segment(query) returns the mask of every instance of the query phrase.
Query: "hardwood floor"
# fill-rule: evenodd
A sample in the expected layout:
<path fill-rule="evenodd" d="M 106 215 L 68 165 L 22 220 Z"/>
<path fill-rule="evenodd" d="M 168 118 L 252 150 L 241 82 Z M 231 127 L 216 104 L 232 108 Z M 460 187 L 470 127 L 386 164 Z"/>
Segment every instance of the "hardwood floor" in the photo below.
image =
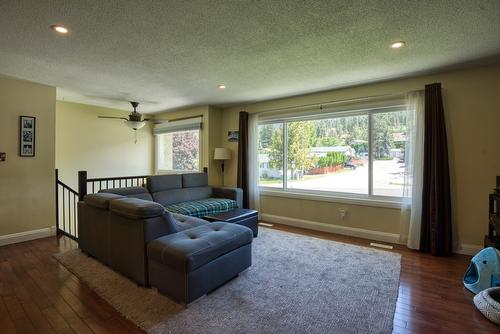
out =
<path fill-rule="evenodd" d="M 52 254 L 77 247 L 77 243 L 66 237 L 52 237 L 0 247 L 0 333 L 142 333 L 144 332 L 123 317 L 89 288 L 52 258 Z"/>
<path fill-rule="evenodd" d="M 75 242 L 65 237 L 53 237 L 0 247 L 0 333 L 143 333 L 134 324 L 124 318 L 83 283 L 52 258 L 52 254 L 78 247 Z M 393 251 L 402 254 L 402 264 L 399 294 L 394 321 L 394 333 L 500 333 L 500 327 L 488 322 L 474 307 L 472 303 L 473 295 L 462 286 L 461 279 L 469 261 L 469 257 L 458 255 L 451 258 L 438 258 L 409 250 L 397 245 Z M 364 246 L 368 246 L 370 241 L 366 240 L 284 226 L 274 225 L 275 229 Z"/>

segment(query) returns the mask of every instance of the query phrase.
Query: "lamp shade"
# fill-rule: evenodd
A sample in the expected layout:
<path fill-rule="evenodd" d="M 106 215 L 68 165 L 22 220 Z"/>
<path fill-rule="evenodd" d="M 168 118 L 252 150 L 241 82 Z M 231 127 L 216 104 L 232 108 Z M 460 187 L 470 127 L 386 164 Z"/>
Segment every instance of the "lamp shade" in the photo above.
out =
<path fill-rule="evenodd" d="M 214 160 L 230 160 L 231 158 L 231 150 L 227 148 L 215 148 L 214 155 Z"/>

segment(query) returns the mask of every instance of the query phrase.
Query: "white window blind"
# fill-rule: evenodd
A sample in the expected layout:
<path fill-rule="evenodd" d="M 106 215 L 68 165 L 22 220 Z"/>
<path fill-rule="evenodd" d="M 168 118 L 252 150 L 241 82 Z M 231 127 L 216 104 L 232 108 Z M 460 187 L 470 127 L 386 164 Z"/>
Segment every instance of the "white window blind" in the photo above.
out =
<path fill-rule="evenodd" d="M 156 135 L 169 133 L 181 131 L 194 130 L 202 130 L 202 117 L 196 117 L 182 120 L 169 122 L 160 124 L 156 124 L 153 129 L 153 133 Z"/>

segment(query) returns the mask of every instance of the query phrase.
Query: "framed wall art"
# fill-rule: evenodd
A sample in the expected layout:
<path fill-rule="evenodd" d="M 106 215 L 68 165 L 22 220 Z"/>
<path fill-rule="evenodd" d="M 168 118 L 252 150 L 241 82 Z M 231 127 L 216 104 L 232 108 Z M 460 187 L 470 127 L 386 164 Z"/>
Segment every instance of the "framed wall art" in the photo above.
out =
<path fill-rule="evenodd" d="M 231 142 L 238 142 L 239 140 L 239 131 L 228 131 L 228 141 Z"/>
<path fill-rule="evenodd" d="M 35 157 L 35 138 L 36 118 L 29 116 L 20 116 L 19 119 L 20 119 L 19 146 L 19 155 L 22 157 Z"/>

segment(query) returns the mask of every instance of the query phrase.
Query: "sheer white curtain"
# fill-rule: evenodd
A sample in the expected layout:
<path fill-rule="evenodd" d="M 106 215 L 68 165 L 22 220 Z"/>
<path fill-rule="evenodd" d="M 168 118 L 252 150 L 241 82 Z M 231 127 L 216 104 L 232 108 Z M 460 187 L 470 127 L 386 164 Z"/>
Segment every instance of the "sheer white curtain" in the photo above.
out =
<path fill-rule="evenodd" d="M 260 198 L 258 182 L 259 182 L 259 173 L 258 150 L 258 114 L 254 113 L 249 115 L 248 126 L 248 155 L 249 153 L 248 162 L 249 163 L 248 170 L 248 179 L 249 183 L 248 187 L 249 195 L 249 199 L 248 203 L 250 208 L 259 211 L 260 203 Z"/>
<path fill-rule="evenodd" d="M 424 134 L 424 120 L 425 116 L 424 91 L 415 91 L 407 94 L 408 109 L 407 118 L 407 141 L 405 151 L 405 173 L 402 212 L 402 226 L 401 241 L 407 244 L 407 247 L 413 249 L 420 249 L 420 243 L 421 218 L 422 204 L 423 168 Z"/>

